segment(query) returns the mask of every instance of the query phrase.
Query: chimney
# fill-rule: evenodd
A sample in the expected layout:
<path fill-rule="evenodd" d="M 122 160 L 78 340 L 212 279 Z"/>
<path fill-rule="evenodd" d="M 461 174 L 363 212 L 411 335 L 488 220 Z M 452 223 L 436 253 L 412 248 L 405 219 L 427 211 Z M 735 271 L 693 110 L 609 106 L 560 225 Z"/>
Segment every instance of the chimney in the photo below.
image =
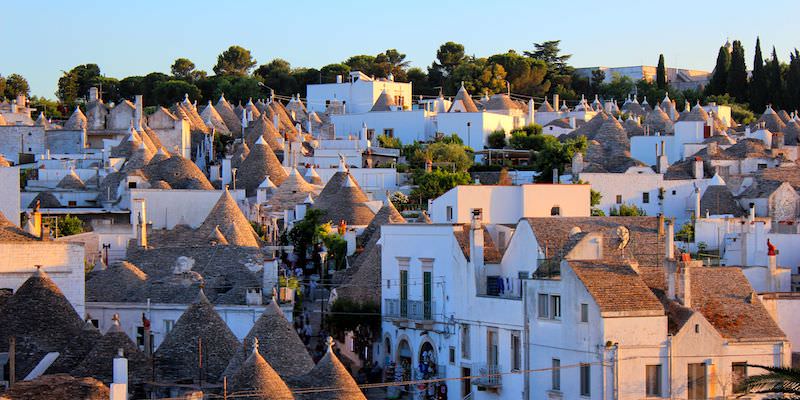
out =
<path fill-rule="evenodd" d="M 553 106 L 556 112 L 557 111 L 558 113 L 559 109 L 559 103 L 560 99 L 559 94 L 553 94 Z"/>
<path fill-rule="evenodd" d="M 576 117 L 571 117 L 570 116 L 569 121 L 570 128 L 575 129 L 576 127 Z"/>
<path fill-rule="evenodd" d="M 695 157 L 693 164 L 693 173 L 694 179 L 703 179 L 704 175 L 703 160 L 699 157 Z"/>
<path fill-rule="evenodd" d="M 259 306 L 263 304 L 262 289 L 260 288 L 247 288 L 246 291 L 246 305 L 255 305 Z"/>
<path fill-rule="evenodd" d="M 659 238 L 663 237 L 665 233 L 664 226 L 665 221 L 664 216 L 661 212 L 658 215 L 658 236 Z"/>
<path fill-rule="evenodd" d="M 43 241 L 47 241 L 52 240 L 51 233 L 51 229 L 49 225 L 50 224 L 43 224 L 45 223 L 41 224 L 41 232 L 40 239 Z"/>
<path fill-rule="evenodd" d="M 16 100 L 12 100 L 11 103 L 11 113 L 17 113 L 18 111 L 18 107 L 17 102 Z"/>
<path fill-rule="evenodd" d="M 276 112 L 273 116 L 273 124 L 275 128 L 275 129 L 279 129 L 280 127 L 279 121 L 279 117 L 277 113 Z"/>
<path fill-rule="evenodd" d="M 484 265 L 484 232 L 482 226 L 482 209 L 473 209 L 472 212 L 471 222 L 469 235 L 470 243 L 470 258 L 476 270 L 481 270 Z"/>
<path fill-rule="evenodd" d="M 122 347 L 118 351 L 117 355 L 113 360 L 113 378 L 110 390 L 110 400 L 127 400 L 128 390 L 127 391 L 128 381 L 128 361 L 124 356 Z"/>
<path fill-rule="evenodd" d="M 690 261 L 686 261 L 680 263 L 680 270 L 679 274 L 681 279 L 681 292 L 682 296 L 681 300 L 684 307 L 690 308 L 692 307 L 691 284 L 691 279 L 690 268 L 694 268 L 689 266 L 694 263 Z"/>
<path fill-rule="evenodd" d="M 147 227 L 146 208 L 146 204 L 145 199 L 134 199 L 135 208 L 134 209 L 137 214 L 137 228 L 136 232 L 138 246 L 142 248 L 147 248 Z"/>
<path fill-rule="evenodd" d="M 343 79 L 342 75 L 336 75 L 336 83 L 343 83 Z"/>
<path fill-rule="evenodd" d="M 674 252 L 674 229 L 673 220 L 669 219 L 665 221 L 666 226 L 665 239 L 665 258 L 669 260 L 674 260 L 675 257 Z"/>
<path fill-rule="evenodd" d="M 135 129 L 138 131 L 142 131 L 142 126 L 141 124 L 143 116 L 143 95 L 136 95 L 135 98 L 135 113 L 134 111 Z"/>
<path fill-rule="evenodd" d="M 665 141 L 662 140 L 660 144 L 660 150 L 657 151 L 657 163 L 658 173 L 665 174 L 667 171 L 669 165 L 667 157 L 665 154 Z"/>
<path fill-rule="evenodd" d="M 528 125 L 533 125 L 535 122 L 535 104 L 533 98 L 531 98 L 528 102 L 527 107 L 528 105 L 528 112 L 527 121 L 526 121 Z"/>
<path fill-rule="evenodd" d="M 89 102 L 95 102 L 99 100 L 98 89 L 97 87 L 90 87 L 89 90 Z"/>
<path fill-rule="evenodd" d="M 700 207 L 701 197 L 700 191 L 698 187 L 695 187 L 694 194 L 694 217 L 696 221 L 700 219 L 701 213 Z"/>
<path fill-rule="evenodd" d="M 776 248 L 769 239 L 767 239 L 768 255 L 768 278 L 769 290 L 775 292 L 779 291 L 777 276 L 777 256 L 778 252 Z"/>
<path fill-rule="evenodd" d="M 749 202 L 749 208 L 748 221 L 749 223 L 753 223 L 756 215 L 755 210 L 755 204 L 751 202 L 750 204 Z"/>

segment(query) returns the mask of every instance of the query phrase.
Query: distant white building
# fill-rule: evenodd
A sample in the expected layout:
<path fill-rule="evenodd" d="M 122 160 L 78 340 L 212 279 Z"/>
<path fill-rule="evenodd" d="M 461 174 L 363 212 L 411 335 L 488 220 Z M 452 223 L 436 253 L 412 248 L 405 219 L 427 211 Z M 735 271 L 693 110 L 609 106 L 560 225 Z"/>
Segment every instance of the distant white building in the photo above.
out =
<path fill-rule="evenodd" d="M 657 74 L 657 67 L 644 65 L 637 66 L 617 67 L 607 67 L 603 66 L 591 67 L 577 68 L 576 73 L 581 76 L 588 78 L 592 78 L 592 72 L 599 70 L 605 72 L 604 83 L 610 83 L 615 75 L 631 78 L 634 82 L 639 80 L 654 81 Z M 693 89 L 696 90 L 705 86 L 709 81 L 711 77 L 711 73 L 706 71 L 668 67 L 666 69 L 667 81 L 670 86 L 679 90 Z"/>
<path fill-rule="evenodd" d="M 396 106 L 401 110 L 411 109 L 412 91 L 412 83 L 396 82 L 392 79 L 376 78 L 370 77 L 359 71 L 353 71 L 346 77 L 339 75 L 335 83 L 307 84 L 307 107 L 309 111 L 315 111 L 319 113 L 325 112 L 332 102 L 342 104 L 344 114 L 364 113 L 370 111 L 384 90 L 391 98 Z"/>

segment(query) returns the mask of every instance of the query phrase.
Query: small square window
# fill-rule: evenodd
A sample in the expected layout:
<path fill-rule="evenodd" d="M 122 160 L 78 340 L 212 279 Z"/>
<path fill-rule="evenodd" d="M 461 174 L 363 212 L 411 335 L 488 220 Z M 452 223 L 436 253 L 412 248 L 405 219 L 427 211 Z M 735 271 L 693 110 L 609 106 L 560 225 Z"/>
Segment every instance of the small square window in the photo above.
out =
<path fill-rule="evenodd" d="M 658 365 L 646 365 L 646 397 L 661 397 L 661 383 L 662 367 L 659 363 Z"/>
<path fill-rule="evenodd" d="M 552 319 L 561 319 L 561 302 L 560 295 L 551 295 L 550 298 L 550 313 Z"/>
<path fill-rule="evenodd" d="M 538 300 L 537 304 L 538 306 L 538 318 L 549 318 L 548 298 L 548 294 L 539 294 L 537 298 Z"/>
<path fill-rule="evenodd" d="M 700 332 L 700 328 L 699 324 L 695 324 L 694 328 L 695 332 L 695 333 L 699 333 Z"/>
<path fill-rule="evenodd" d="M 650 202 L 650 194 L 649 192 L 645 192 L 643 193 L 642 194 L 642 202 L 646 204 Z"/>
<path fill-rule="evenodd" d="M 672 190 L 671 194 L 672 192 L 672 195 L 676 195 L 677 191 L 676 193 L 676 190 Z"/>
<path fill-rule="evenodd" d="M 455 364 L 456 352 L 455 347 L 451 346 L 449 348 L 449 362 L 452 366 L 453 365 Z"/>
<path fill-rule="evenodd" d="M 591 379 L 590 372 L 591 374 L 590 364 L 580 364 L 580 396 L 591 396 Z"/>
<path fill-rule="evenodd" d="M 616 195 L 616 204 L 622 204 L 622 195 Z"/>
<path fill-rule="evenodd" d="M 446 214 L 447 221 L 452 221 L 453 219 L 453 210 L 452 206 L 447 206 L 446 209 Z"/>

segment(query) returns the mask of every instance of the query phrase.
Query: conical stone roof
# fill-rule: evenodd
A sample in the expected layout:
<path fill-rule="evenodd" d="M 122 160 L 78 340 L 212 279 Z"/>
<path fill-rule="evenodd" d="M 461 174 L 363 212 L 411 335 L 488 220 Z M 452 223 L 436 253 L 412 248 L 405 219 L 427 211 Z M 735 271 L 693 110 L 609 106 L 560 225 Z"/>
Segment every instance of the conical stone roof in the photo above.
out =
<path fill-rule="evenodd" d="M 230 104 L 224 97 L 224 95 L 222 95 L 216 104 L 215 108 L 218 113 L 223 120 L 229 131 L 234 135 L 242 131 L 241 119 L 235 113 L 233 108 Z"/>
<path fill-rule="evenodd" d="M 111 327 L 102 337 L 73 372 L 73 376 L 89 376 L 110 384 L 113 379 L 113 359 L 118 356 L 118 351 L 122 349 L 124 357 L 128 359 L 128 377 L 129 383 L 135 385 L 149 381 L 150 375 L 149 361 L 147 357 L 121 328 L 117 319 Z"/>
<path fill-rule="evenodd" d="M 316 392 L 310 397 L 303 397 L 324 400 L 366 400 L 366 398 L 349 372 L 334 353 L 332 348 L 333 344 L 333 340 L 328 337 L 328 348 L 326 353 L 313 369 L 309 373 L 304 381 L 308 384 L 308 388 L 325 388 L 329 390 Z"/>
<path fill-rule="evenodd" d="M 767 108 L 760 118 L 756 122 L 756 124 L 763 123 L 768 130 L 773 133 L 782 132 L 786 129 L 786 125 L 772 108 L 771 106 L 767 106 Z"/>
<path fill-rule="evenodd" d="M 257 400 L 293 400 L 294 397 L 290 389 L 269 363 L 262 357 L 258 350 L 259 344 L 258 339 L 254 339 L 254 343 L 253 350 L 236 373 L 229 379 L 229 390 L 232 396 L 236 396 L 237 392 L 246 393 L 253 393 L 246 398 Z"/>
<path fill-rule="evenodd" d="M 259 341 L 259 352 L 281 377 L 294 377 L 306 374 L 314 367 L 313 361 L 305 346 L 290 322 L 286 318 L 275 300 L 269 302 L 264 312 L 256 321 L 244 340 L 244 348 L 252 348 L 256 337 Z M 225 375 L 233 375 L 239 370 L 246 356 L 242 351 L 238 351 L 226 370 Z"/>
<path fill-rule="evenodd" d="M 218 229 L 226 240 L 229 245 L 245 247 L 258 247 L 259 243 L 257 235 L 228 190 L 226 188 L 204 221 L 198 229 L 198 234 L 208 237 L 212 237 L 214 230 Z"/>
<path fill-rule="evenodd" d="M 360 241 L 365 244 L 369 242 L 373 236 L 380 237 L 380 228 L 382 225 L 403 223 L 407 222 L 404 217 L 400 214 L 391 201 L 387 200 L 369 224 L 362 233 L 360 237 Z"/>
<path fill-rule="evenodd" d="M 154 361 L 156 370 L 157 379 L 164 381 L 195 381 L 201 376 L 198 364 L 200 352 L 203 356 L 203 380 L 209 382 L 219 382 L 223 372 L 236 350 L 240 348 L 240 344 L 234 335 L 213 307 L 201 290 L 196 301 L 185 311 L 175 324 L 155 353 Z"/>
<path fill-rule="evenodd" d="M 293 168 L 286 180 L 274 190 L 272 197 L 267 201 L 267 207 L 270 212 L 281 212 L 284 210 L 293 208 L 297 204 L 303 203 L 308 196 L 316 197 L 316 188 L 305 180 L 299 173 L 296 168 Z"/>
<path fill-rule="evenodd" d="M 392 111 L 393 107 L 396 107 L 395 99 L 387 94 L 386 90 L 383 90 L 374 104 L 370 111 L 374 112 L 381 111 Z"/>
<path fill-rule="evenodd" d="M 245 137 L 247 145 L 252 145 L 262 137 L 273 151 L 283 151 L 283 146 L 278 142 L 277 138 L 281 136 L 277 129 L 274 126 L 272 122 L 267 119 L 266 115 L 262 114 L 252 121 L 245 130 Z"/>
<path fill-rule="evenodd" d="M 324 189 L 314 204 L 314 208 L 320 209 L 325 212 L 325 219 L 329 220 L 336 224 L 343 220 L 349 225 L 368 225 L 376 214 L 367 206 L 363 203 L 369 201 L 368 197 L 364 193 L 349 173 L 347 173 L 344 178 L 334 197 L 330 196 L 323 197 Z M 326 187 L 331 186 L 331 180 Z"/>
<path fill-rule="evenodd" d="M 209 99 L 208 104 L 203 110 L 200 114 L 200 116 L 206 125 L 211 128 L 215 129 L 218 134 L 229 135 L 232 133 L 221 116 L 213 105 Z"/>
<path fill-rule="evenodd" d="M 459 101 L 463 104 L 464 112 L 478 112 L 477 106 L 475 104 L 473 100 L 463 85 L 462 85 L 458 91 L 453 101 L 453 105 L 454 104 Z M 451 108 L 452 111 L 452 105 Z"/>
<path fill-rule="evenodd" d="M 671 133 L 674 131 L 673 127 L 673 123 L 669 117 L 660 107 L 661 106 L 656 105 L 653 110 L 646 116 L 644 125 L 649 126 L 653 133 L 657 132 L 661 132 L 662 134 Z"/>
<path fill-rule="evenodd" d="M 70 172 L 61 179 L 57 185 L 58 188 L 68 190 L 84 190 L 86 187 L 84 183 L 79 176 L 75 173 L 74 169 L 70 169 Z"/>
<path fill-rule="evenodd" d="M 254 196 L 257 188 L 268 175 L 275 185 L 280 186 L 287 177 L 287 175 L 276 155 L 263 139 L 259 138 L 251 149 L 249 155 L 240 164 L 237 175 L 237 181 L 241 186 L 245 188 L 248 196 Z"/>
<path fill-rule="evenodd" d="M 88 123 L 86 117 L 78 106 L 76 108 L 69 118 L 64 124 L 63 126 L 65 130 L 81 130 L 86 128 Z"/>

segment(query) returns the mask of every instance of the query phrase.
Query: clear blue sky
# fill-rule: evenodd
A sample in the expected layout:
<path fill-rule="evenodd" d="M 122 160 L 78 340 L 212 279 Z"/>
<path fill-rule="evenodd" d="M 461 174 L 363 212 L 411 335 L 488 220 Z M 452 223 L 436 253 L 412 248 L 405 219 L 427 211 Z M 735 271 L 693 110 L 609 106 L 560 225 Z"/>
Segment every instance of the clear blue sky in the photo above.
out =
<path fill-rule="evenodd" d="M 576 67 L 601 65 L 612 66 L 655 64 L 659 53 L 664 53 L 668 66 L 712 70 L 718 48 L 728 37 L 742 39 L 750 68 L 756 35 L 760 35 L 765 54 L 775 45 L 782 60 L 788 60 L 788 51 L 800 45 L 800 0 L 750 1 L 582 1 L 533 0 L 507 1 L 294 1 L 181 1 L 149 0 L 124 1 L 104 0 L 41 0 L 33 2 L 15 1 L 2 5 L 0 74 L 20 73 L 29 80 L 33 94 L 52 97 L 61 71 L 83 63 L 97 63 L 105 75 L 119 78 L 156 71 L 167 72 L 174 58 L 187 57 L 209 73 L 219 53 L 233 43 L 249 49 L 260 64 L 280 56 L 295 66 L 321 67 L 355 54 L 374 54 L 392 47 L 406 54 L 413 65 L 423 67 L 431 63 L 440 44 L 451 40 L 464 44 L 468 54 L 485 56 L 511 49 L 521 51 L 532 47 L 532 43 L 561 38 L 563 51 L 573 54 L 571 62 Z"/>

